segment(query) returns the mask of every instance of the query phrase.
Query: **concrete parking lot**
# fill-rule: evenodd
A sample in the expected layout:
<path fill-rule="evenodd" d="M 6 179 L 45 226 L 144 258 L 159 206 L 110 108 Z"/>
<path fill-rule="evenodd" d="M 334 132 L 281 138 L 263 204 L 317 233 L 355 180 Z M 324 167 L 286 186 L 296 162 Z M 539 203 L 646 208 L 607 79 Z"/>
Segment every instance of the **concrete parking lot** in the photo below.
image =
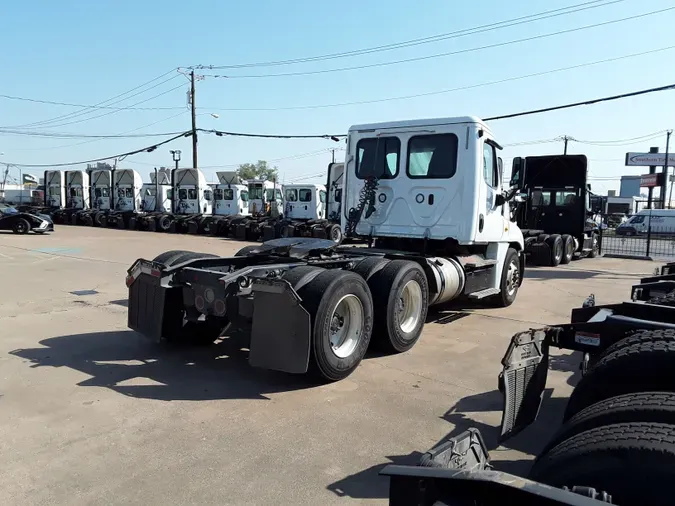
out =
<path fill-rule="evenodd" d="M 557 353 L 552 362 L 542 419 L 504 447 L 495 447 L 502 400 L 496 389 L 500 362 L 511 335 L 527 328 L 568 321 L 570 312 L 592 292 L 599 304 L 626 300 L 630 286 L 659 263 L 598 258 L 579 260 L 565 267 L 529 269 L 515 305 L 506 309 L 466 309 L 455 306 L 432 312 L 421 341 L 407 354 L 379 357 L 369 356 L 349 379 L 329 385 L 315 385 L 303 378 L 248 367 L 245 352 L 225 342 L 208 349 L 172 349 L 149 342 L 126 328 L 125 270 L 139 257 L 152 258 L 164 250 L 181 249 L 231 255 L 247 243 L 211 238 L 61 226 L 51 237 L 0 235 L 0 436 L 0 505 L 65 504 L 209 505 L 386 503 L 388 481 L 376 474 L 386 463 L 414 463 L 422 452 L 471 426 L 481 428 L 498 468 L 521 474 L 558 422 L 567 396 L 578 375 L 577 357 Z"/>

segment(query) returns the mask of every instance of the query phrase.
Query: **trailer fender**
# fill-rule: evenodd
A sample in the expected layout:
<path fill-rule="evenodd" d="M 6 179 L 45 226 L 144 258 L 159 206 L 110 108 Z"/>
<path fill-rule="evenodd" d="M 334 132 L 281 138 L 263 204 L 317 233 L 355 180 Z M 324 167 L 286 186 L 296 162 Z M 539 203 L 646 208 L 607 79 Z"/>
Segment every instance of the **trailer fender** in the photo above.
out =
<path fill-rule="evenodd" d="M 311 316 L 301 304 L 301 299 L 288 281 L 281 279 L 256 279 L 252 287 L 254 294 L 254 304 L 249 357 L 250 366 L 291 373 L 302 374 L 308 371 L 310 353 L 311 331 Z M 279 318 L 269 317 L 276 314 Z"/>
<path fill-rule="evenodd" d="M 519 333 L 513 336 L 506 353 L 502 360 L 503 370 L 499 377 L 499 389 L 504 397 L 504 404 L 499 442 L 501 442 L 512 437 L 536 420 L 540 408 L 547 377 L 549 357 L 549 346 L 552 334 L 559 331 L 554 328 L 547 328 Z"/>

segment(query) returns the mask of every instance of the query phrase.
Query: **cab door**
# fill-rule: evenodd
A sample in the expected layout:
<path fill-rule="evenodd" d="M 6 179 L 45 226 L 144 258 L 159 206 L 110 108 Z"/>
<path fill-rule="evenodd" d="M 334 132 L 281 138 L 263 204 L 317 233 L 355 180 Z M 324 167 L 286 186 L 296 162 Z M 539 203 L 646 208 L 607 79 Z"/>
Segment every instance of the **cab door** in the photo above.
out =
<path fill-rule="evenodd" d="M 507 219 L 502 205 L 497 205 L 497 196 L 501 194 L 501 176 L 496 149 L 495 145 L 486 138 L 483 140 L 482 159 L 482 178 L 478 178 L 478 209 L 476 242 L 493 242 L 501 240 L 508 227 Z"/>

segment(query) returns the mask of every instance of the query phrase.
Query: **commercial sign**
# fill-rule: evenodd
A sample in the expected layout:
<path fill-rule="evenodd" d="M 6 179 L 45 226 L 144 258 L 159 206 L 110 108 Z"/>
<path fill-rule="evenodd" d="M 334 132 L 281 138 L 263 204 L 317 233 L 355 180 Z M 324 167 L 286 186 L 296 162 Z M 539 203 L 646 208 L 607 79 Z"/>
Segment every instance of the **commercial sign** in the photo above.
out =
<path fill-rule="evenodd" d="M 627 166 L 664 166 L 665 162 L 665 153 L 626 153 L 625 164 Z M 675 167 L 675 153 L 669 153 L 668 158 L 668 166 Z"/>
<path fill-rule="evenodd" d="M 652 187 L 663 186 L 664 173 L 655 173 L 653 174 L 645 174 L 640 176 L 640 187 Z"/>

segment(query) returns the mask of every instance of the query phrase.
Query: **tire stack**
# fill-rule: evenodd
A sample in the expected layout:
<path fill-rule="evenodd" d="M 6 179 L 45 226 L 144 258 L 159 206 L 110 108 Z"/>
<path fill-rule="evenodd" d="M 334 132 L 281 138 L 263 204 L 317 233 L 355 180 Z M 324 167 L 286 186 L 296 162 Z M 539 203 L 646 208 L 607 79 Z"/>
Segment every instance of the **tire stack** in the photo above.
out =
<path fill-rule="evenodd" d="M 675 502 L 671 495 L 672 471 L 675 467 L 675 329 L 661 330 L 638 330 L 618 341 L 590 360 L 590 365 L 569 398 L 562 426 L 535 461 L 529 475 L 529 479 L 560 488 L 564 487 L 600 500 L 607 500 L 609 495 L 613 504 L 667 505 Z M 653 299 L 649 303 L 675 306 L 675 292 Z"/>

